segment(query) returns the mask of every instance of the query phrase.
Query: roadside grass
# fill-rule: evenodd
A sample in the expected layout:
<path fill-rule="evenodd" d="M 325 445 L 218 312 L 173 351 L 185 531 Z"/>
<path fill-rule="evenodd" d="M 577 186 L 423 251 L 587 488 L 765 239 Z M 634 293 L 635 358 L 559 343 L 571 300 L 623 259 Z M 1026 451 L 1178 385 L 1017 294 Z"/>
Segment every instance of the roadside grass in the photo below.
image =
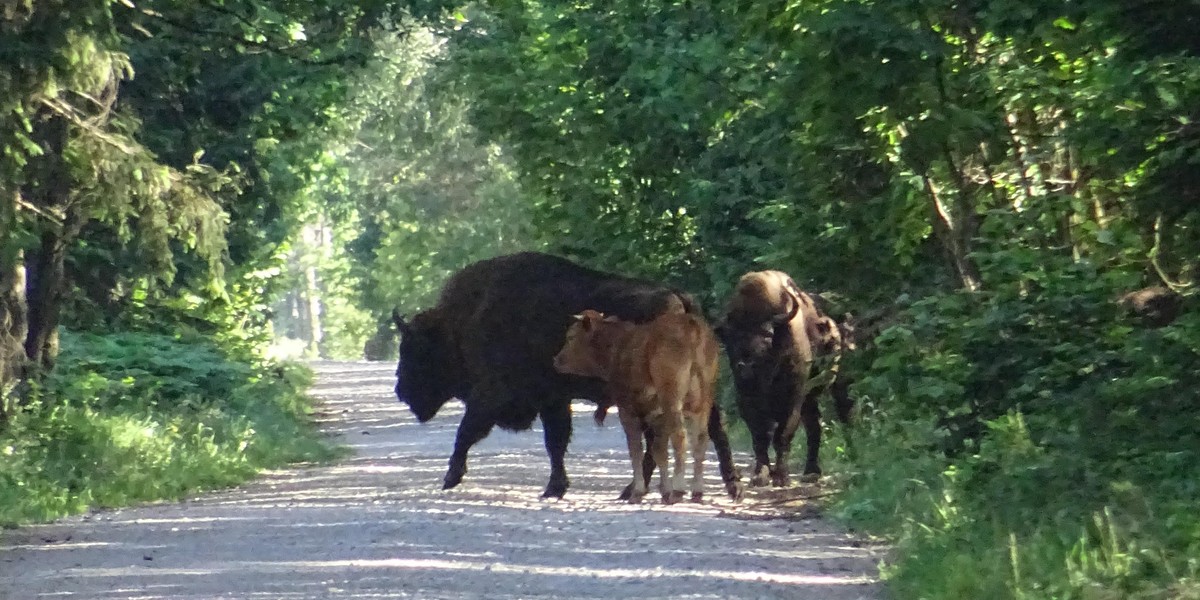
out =
<path fill-rule="evenodd" d="M 306 368 L 293 364 L 253 366 L 229 357 L 204 339 L 183 340 L 156 334 L 122 333 L 110 335 L 64 335 L 62 353 L 57 367 L 31 395 L 29 403 L 14 415 L 0 436 L 0 524 L 6 526 L 45 521 L 95 508 L 116 507 L 143 501 L 180 498 L 197 491 L 235 485 L 263 469 L 299 462 L 331 460 L 340 453 L 316 431 L 309 419 L 310 402 L 302 393 L 312 379 Z"/>
<path fill-rule="evenodd" d="M 975 474 L 966 473 L 967 468 L 883 439 L 878 431 L 868 434 L 867 449 L 852 468 L 844 490 L 833 500 L 830 513 L 854 529 L 887 539 L 894 547 L 881 572 L 895 598 L 939 600 L 986 598 L 1029 600 L 1050 598 L 1100 600 L 1200 600 L 1200 516 L 1192 499 L 1171 489 L 1182 480 L 1147 490 L 1118 483 L 1102 501 L 1085 504 L 1065 493 L 1027 485 L 1020 474 L 992 474 L 1009 493 L 983 492 L 970 484 Z M 903 434 L 893 428 L 892 434 L 901 439 Z"/>
<path fill-rule="evenodd" d="M 1053 292 L 1026 295 L 1020 286 L 998 287 L 987 295 L 957 293 L 914 302 L 898 324 L 880 335 L 856 372 L 863 374 L 853 389 L 862 409 L 854 433 L 854 460 L 833 451 L 836 469 L 847 473 L 845 491 L 835 499 L 829 512 L 855 529 L 887 539 L 893 547 L 882 573 L 897 599 L 946 600 L 973 599 L 1200 600 L 1200 413 L 1197 402 L 1200 379 L 1200 314 L 1186 314 L 1166 328 L 1134 328 L 1115 314 L 1108 287 L 1082 268 L 1049 275 L 1041 283 Z"/>

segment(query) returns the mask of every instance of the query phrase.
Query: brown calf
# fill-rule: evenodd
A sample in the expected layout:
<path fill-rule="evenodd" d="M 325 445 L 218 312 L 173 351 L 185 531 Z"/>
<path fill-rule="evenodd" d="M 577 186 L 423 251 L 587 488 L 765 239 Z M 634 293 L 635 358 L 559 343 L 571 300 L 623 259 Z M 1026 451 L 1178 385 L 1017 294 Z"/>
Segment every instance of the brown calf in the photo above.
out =
<path fill-rule="evenodd" d="M 602 378 L 608 385 L 608 395 L 616 404 L 626 437 L 633 469 L 631 503 L 640 502 L 647 490 L 642 468 L 644 451 L 641 434 L 648 428 L 653 434 L 650 452 L 659 468 L 663 502 L 672 503 L 683 497 L 685 454 L 689 447 L 693 456 L 692 501 L 700 502 L 703 495 L 703 465 L 708 442 L 708 421 L 714 402 L 718 358 L 717 341 L 710 327 L 698 315 L 666 313 L 646 324 L 635 324 L 609 317 L 591 309 L 575 316 L 577 321 L 568 329 L 564 345 L 553 361 L 555 368 L 564 373 Z M 668 440 L 674 451 L 673 475 L 667 476 Z"/>

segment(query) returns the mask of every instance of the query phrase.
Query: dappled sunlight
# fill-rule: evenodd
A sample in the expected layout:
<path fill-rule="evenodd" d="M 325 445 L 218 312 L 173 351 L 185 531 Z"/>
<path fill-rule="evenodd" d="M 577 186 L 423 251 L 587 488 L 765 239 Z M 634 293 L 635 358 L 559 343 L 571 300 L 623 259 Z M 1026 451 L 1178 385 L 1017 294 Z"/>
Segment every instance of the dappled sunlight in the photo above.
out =
<path fill-rule="evenodd" d="M 497 431 L 473 449 L 465 482 L 449 492 L 439 489 L 462 407 L 455 402 L 429 424 L 419 426 L 404 406 L 385 393 L 393 382 L 389 368 L 356 364 L 349 370 L 342 364 L 338 382 L 321 385 L 322 410 L 341 419 L 334 430 L 357 454 L 337 464 L 268 473 L 250 485 L 175 504 L 161 504 L 96 514 L 48 526 L 27 528 L 17 544 L 0 537 L 0 581 L 0 598 L 11 588 L 22 598 L 91 598 L 121 600 L 181 598 L 612 598 L 796 598 L 818 593 L 819 598 L 874 598 L 874 560 L 862 545 L 818 521 L 794 518 L 778 511 L 773 518 L 760 518 L 776 499 L 767 492 L 752 491 L 743 505 L 726 498 L 711 455 L 704 503 L 664 505 L 652 491 L 644 504 L 630 505 L 615 498 L 631 475 L 620 427 L 595 427 L 590 403 L 576 404 L 575 437 L 567 458 L 572 486 L 564 500 L 545 500 L 540 497 L 549 469 L 539 432 L 515 434 Z M 370 393 L 358 394 L 371 381 Z M 755 508 L 760 496 L 769 503 Z"/>

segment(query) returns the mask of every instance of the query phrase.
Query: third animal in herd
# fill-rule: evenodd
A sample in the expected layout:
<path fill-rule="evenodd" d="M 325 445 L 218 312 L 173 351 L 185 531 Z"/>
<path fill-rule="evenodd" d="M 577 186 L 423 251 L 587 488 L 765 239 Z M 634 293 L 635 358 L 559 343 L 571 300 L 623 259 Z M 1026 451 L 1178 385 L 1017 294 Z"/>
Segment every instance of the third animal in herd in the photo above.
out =
<path fill-rule="evenodd" d="M 740 278 L 717 331 L 726 349 L 735 382 L 738 408 L 750 431 L 755 459 L 751 484 L 785 486 L 789 483 L 789 452 L 798 425 L 803 423 L 807 436 L 807 451 L 804 469 L 805 479 L 816 479 L 821 473 L 818 457 L 821 435 L 818 400 L 823 391 L 829 389 L 834 397 L 836 415 L 844 424 L 849 421 L 853 403 L 848 393 L 848 380 L 840 370 L 840 359 L 849 346 L 838 323 L 820 311 L 812 297 L 800 290 L 790 276 L 780 271 L 749 272 Z M 768 446 L 773 446 L 776 460 L 773 468 L 768 453 Z"/>
<path fill-rule="evenodd" d="M 616 404 L 627 441 L 633 474 L 629 502 L 639 503 L 647 490 L 643 466 L 643 432 L 649 430 L 650 451 L 660 471 L 660 489 L 664 503 L 672 503 L 682 498 L 685 479 L 685 457 L 690 449 L 693 461 L 690 498 L 695 502 L 702 501 L 704 462 L 708 441 L 708 421 L 715 402 L 715 385 L 718 368 L 717 340 L 708 324 L 697 315 L 678 312 L 664 313 L 646 324 L 637 324 L 604 315 L 594 310 L 586 310 L 575 316 L 576 322 L 568 329 L 563 347 L 554 358 L 554 367 L 562 373 L 599 378 L 607 382 L 607 397 Z M 667 475 L 668 441 L 673 451 L 673 468 L 671 478 Z"/>

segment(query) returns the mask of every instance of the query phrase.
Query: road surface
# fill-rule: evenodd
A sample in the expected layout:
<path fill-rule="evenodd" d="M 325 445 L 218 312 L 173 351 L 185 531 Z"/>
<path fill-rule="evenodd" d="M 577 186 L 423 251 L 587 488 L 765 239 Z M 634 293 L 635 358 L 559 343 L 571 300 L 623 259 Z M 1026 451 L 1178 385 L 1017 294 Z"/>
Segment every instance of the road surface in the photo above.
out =
<path fill-rule="evenodd" d="M 270 472 L 240 488 L 206 494 L 187 501 L 99 512 L 50 524 L 0 532 L 0 599 L 79 599 L 96 600 L 312 598 L 347 599 L 390 598 L 437 599 L 764 599 L 852 600 L 882 598 L 873 551 L 808 510 L 799 512 L 780 490 L 753 491 L 737 506 L 724 497 L 711 450 L 706 503 L 663 506 L 653 494 L 636 507 L 614 500 L 628 477 L 627 454 L 617 418 L 601 429 L 591 422 L 592 404 L 576 405 L 574 438 L 567 459 L 572 486 L 564 500 L 540 499 L 549 469 L 540 431 L 514 434 L 497 430 L 473 449 L 465 483 L 451 492 L 439 489 L 462 407 L 454 402 L 429 424 L 419 425 L 392 394 L 394 366 L 375 363 L 315 363 L 323 426 L 357 453 L 335 465 Z"/>

